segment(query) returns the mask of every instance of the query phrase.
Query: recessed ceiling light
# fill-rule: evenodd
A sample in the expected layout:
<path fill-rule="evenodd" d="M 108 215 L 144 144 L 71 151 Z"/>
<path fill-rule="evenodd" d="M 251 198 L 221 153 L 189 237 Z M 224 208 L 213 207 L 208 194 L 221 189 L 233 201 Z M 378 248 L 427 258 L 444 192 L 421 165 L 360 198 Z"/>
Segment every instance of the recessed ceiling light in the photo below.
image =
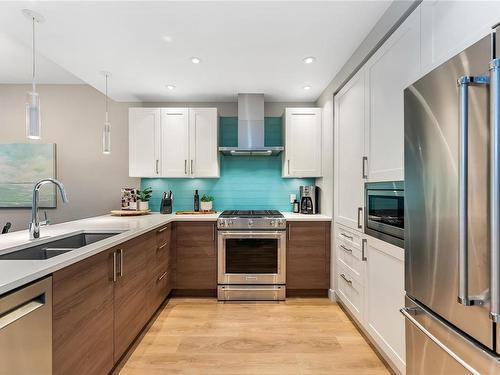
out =
<path fill-rule="evenodd" d="M 173 90 L 177 87 L 174 85 L 170 84 L 166 86 L 168 88 L 166 89 Z"/>
<path fill-rule="evenodd" d="M 165 42 L 170 43 L 174 40 L 173 39 L 171 36 L 166 35 L 162 37 L 162 38 Z"/>
<path fill-rule="evenodd" d="M 316 58 L 312 56 L 310 56 L 305 58 L 304 57 L 303 62 L 306 64 L 310 64 L 315 62 L 316 60 Z"/>
<path fill-rule="evenodd" d="M 192 57 L 191 60 L 192 63 L 195 64 L 199 64 L 201 61 L 201 59 L 197 57 Z"/>
<path fill-rule="evenodd" d="M 303 89 L 306 90 L 310 90 L 311 88 L 311 86 L 309 85 L 303 86 Z"/>

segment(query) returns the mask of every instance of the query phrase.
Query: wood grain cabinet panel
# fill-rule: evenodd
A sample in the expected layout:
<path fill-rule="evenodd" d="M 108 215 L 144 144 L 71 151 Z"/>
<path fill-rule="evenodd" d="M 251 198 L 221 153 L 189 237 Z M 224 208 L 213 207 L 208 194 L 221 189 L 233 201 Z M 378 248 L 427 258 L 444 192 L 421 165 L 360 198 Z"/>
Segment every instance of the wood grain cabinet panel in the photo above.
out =
<path fill-rule="evenodd" d="M 167 224 L 166 226 L 159 228 L 156 232 L 156 246 L 151 248 L 150 249 L 148 259 L 149 291 L 148 295 L 149 299 L 149 303 L 150 315 L 153 315 L 158 308 L 169 294 L 172 288 L 173 271 L 172 250 L 172 224 Z"/>
<path fill-rule="evenodd" d="M 114 333 L 115 343 L 114 358 L 116 362 L 121 357 L 149 319 L 151 311 L 147 308 L 149 280 L 148 277 L 148 254 L 156 249 L 156 239 L 155 232 L 152 232 L 125 243 L 118 250 L 118 277 L 115 284 L 114 305 Z"/>
<path fill-rule="evenodd" d="M 53 374 L 106 374 L 113 368 L 113 291 L 112 258 L 113 250 L 110 249 L 53 273 Z"/>
<path fill-rule="evenodd" d="M 176 276 L 175 289 L 191 289 L 195 290 L 208 289 L 216 289 L 217 284 L 216 280 L 217 276 L 216 251 L 216 228 L 214 222 L 179 222 L 175 225 L 176 257 Z"/>
<path fill-rule="evenodd" d="M 326 294 L 330 283 L 330 222 L 290 222 L 287 227 L 287 279 L 286 283 L 287 289 L 291 294 L 295 290 L 325 291 Z"/>

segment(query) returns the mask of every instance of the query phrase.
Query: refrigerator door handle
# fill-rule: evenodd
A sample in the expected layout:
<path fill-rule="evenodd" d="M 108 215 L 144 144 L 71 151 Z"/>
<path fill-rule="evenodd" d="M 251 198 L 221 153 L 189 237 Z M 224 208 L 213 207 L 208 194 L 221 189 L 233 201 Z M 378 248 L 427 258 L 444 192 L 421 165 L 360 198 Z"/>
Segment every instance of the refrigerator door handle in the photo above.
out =
<path fill-rule="evenodd" d="M 420 307 L 408 307 L 400 309 L 400 311 L 404 317 L 417 328 L 426 336 L 456 361 L 466 369 L 470 372 L 475 375 L 480 375 L 482 374 L 475 369 L 466 362 L 458 355 L 436 337 L 413 317 L 412 315 L 417 315 L 424 312 Z"/>
<path fill-rule="evenodd" d="M 491 128 L 490 133 L 491 137 L 490 148 L 490 244 L 491 277 L 490 292 L 491 293 L 490 318 L 495 322 L 500 322 L 500 235 L 499 231 L 500 221 L 500 170 L 500 91 L 500 59 L 496 58 L 490 62 L 490 124 Z"/>
<path fill-rule="evenodd" d="M 468 91 L 470 85 L 485 85 L 489 84 L 489 76 L 461 76 L 458 81 L 460 96 L 459 105 L 460 109 L 459 144 L 459 258 L 459 269 L 458 302 L 463 305 L 467 306 L 480 305 L 484 304 L 484 298 L 473 297 L 469 296 L 468 284 Z"/>

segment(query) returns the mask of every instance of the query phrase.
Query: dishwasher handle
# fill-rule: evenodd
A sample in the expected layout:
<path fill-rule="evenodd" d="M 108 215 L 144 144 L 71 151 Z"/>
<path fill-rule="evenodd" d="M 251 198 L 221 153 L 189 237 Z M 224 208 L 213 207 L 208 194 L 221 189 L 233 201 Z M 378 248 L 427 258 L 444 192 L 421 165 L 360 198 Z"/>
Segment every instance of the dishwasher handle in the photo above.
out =
<path fill-rule="evenodd" d="M 43 293 L 17 306 L 16 306 L 2 314 L 0 314 L 0 330 L 17 321 L 37 310 L 45 305 L 45 293 Z"/>

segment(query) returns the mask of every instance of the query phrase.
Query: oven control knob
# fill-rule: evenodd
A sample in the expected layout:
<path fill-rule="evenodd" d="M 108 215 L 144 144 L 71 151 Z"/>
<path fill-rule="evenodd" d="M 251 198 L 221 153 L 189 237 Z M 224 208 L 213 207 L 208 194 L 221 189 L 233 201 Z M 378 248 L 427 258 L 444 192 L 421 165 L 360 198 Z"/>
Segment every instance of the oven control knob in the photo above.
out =
<path fill-rule="evenodd" d="M 275 220 L 271 220 L 270 222 L 270 226 L 275 227 L 277 227 L 277 222 Z"/>
<path fill-rule="evenodd" d="M 220 227 L 224 227 L 226 223 L 225 222 L 224 220 L 219 220 L 218 222 L 218 226 Z"/>
<path fill-rule="evenodd" d="M 253 226 L 254 222 L 252 219 L 249 219 L 248 222 L 248 226 Z"/>
<path fill-rule="evenodd" d="M 226 224 L 226 226 L 232 226 L 233 224 L 233 220 L 228 220 Z"/>

